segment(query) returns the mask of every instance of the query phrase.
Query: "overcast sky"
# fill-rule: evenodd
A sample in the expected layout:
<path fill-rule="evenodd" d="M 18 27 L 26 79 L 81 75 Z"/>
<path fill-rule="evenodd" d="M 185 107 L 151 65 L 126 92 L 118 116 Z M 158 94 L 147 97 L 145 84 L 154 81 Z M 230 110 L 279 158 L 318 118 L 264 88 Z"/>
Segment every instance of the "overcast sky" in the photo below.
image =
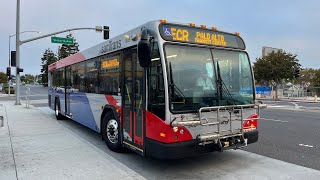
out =
<path fill-rule="evenodd" d="M 151 20 L 165 19 L 171 21 L 185 23 L 206 24 L 208 28 L 214 26 L 221 30 L 232 32 L 240 32 L 246 43 L 249 54 L 252 61 L 261 56 L 262 47 L 267 46 L 284 49 L 285 51 L 297 54 L 301 64 L 305 67 L 320 68 L 320 54 L 318 49 L 320 45 L 320 1 L 314 0 L 303 1 L 289 0 L 266 0 L 262 1 L 252 0 L 233 1 L 195 0 L 119 0 L 113 1 L 107 0 L 21 0 L 21 31 L 35 30 L 45 34 L 69 28 L 82 27 L 93 27 L 97 25 L 110 25 L 110 35 L 113 37 Z M 8 38 L 9 34 L 15 34 L 16 0 L 0 0 L 0 71 L 4 71 L 8 64 Z M 50 38 L 39 40 L 21 45 L 21 67 L 25 69 L 23 73 L 40 74 L 41 57 L 46 48 L 51 48 L 55 53 L 59 44 L 51 44 Z M 84 50 L 103 41 L 102 34 L 94 31 L 78 31 L 73 33 L 80 46 L 80 50 Z M 40 35 L 35 33 L 25 33 L 20 36 L 22 40 Z M 15 39 L 11 37 L 11 50 L 15 49 Z"/>

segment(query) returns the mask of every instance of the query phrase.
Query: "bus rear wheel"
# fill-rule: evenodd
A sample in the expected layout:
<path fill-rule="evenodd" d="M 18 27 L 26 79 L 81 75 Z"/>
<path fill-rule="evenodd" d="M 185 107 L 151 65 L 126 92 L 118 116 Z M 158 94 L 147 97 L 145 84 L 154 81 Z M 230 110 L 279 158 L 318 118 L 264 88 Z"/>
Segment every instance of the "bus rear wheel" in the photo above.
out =
<path fill-rule="evenodd" d="M 57 120 L 63 120 L 64 118 L 65 117 L 61 114 L 60 103 L 60 102 L 57 98 L 55 101 L 55 106 L 54 110 L 55 114 Z"/>
<path fill-rule="evenodd" d="M 121 143 L 120 132 L 120 128 L 118 120 L 115 118 L 113 113 L 112 112 L 108 112 L 104 117 L 102 125 L 102 136 L 109 149 L 116 152 L 124 152 L 125 150 Z"/>

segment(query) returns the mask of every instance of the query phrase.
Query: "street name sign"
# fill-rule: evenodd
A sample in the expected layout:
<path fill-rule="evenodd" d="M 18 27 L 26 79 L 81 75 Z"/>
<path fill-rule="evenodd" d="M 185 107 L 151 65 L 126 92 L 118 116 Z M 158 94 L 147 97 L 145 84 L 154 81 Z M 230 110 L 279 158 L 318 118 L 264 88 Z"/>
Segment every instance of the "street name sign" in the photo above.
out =
<path fill-rule="evenodd" d="M 51 37 L 51 43 L 56 43 L 68 45 L 73 45 L 74 43 L 73 38 L 69 38 L 55 37 Z"/>

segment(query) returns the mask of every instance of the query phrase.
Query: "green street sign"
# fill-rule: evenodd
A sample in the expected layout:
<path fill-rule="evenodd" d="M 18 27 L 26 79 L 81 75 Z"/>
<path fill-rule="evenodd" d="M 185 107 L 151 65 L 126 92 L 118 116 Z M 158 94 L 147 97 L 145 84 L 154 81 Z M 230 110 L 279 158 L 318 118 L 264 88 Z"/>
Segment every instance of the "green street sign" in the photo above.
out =
<path fill-rule="evenodd" d="M 73 45 L 74 43 L 73 38 L 67 38 L 55 37 L 51 37 L 51 43 L 56 43 L 68 45 Z"/>

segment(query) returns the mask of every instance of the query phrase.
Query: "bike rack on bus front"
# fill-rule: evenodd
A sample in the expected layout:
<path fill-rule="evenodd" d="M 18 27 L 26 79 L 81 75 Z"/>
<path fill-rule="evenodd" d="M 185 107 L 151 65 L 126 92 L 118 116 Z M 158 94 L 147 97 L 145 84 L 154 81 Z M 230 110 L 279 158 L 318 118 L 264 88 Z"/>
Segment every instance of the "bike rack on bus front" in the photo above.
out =
<path fill-rule="evenodd" d="M 260 105 L 254 104 L 250 104 L 248 105 L 239 105 L 225 106 L 207 107 L 203 107 L 199 109 L 199 111 L 198 115 L 199 119 L 195 120 L 183 121 L 176 121 L 172 123 L 173 128 L 174 127 L 183 126 L 196 126 L 200 125 L 205 126 L 217 126 L 217 131 L 212 132 L 208 133 L 199 134 L 197 137 L 198 140 L 205 143 L 209 141 L 212 141 L 216 143 L 221 139 L 226 139 L 231 137 L 242 136 L 245 131 L 244 127 L 243 126 L 244 121 L 249 120 L 258 120 L 260 116 Z M 203 115 L 204 112 L 216 112 L 217 114 L 216 118 L 216 122 L 209 122 L 208 118 L 205 118 Z M 255 118 L 245 119 L 244 116 L 244 110 L 250 110 L 255 109 L 256 111 L 257 117 Z M 222 118 L 226 118 L 229 123 L 229 129 L 227 130 L 221 130 L 221 124 L 226 121 L 221 121 Z M 241 123 L 241 128 L 239 129 L 233 129 L 233 125 L 232 121 L 240 121 Z M 220 116 L 221 111 L 222 112 L 236 112 L 238 113 L 230 113 L 230 117 L 224 116 Z M 226 132 L 231 132 L 226 135 L 222 135 L 224 134 L 221 134 Z"/>

